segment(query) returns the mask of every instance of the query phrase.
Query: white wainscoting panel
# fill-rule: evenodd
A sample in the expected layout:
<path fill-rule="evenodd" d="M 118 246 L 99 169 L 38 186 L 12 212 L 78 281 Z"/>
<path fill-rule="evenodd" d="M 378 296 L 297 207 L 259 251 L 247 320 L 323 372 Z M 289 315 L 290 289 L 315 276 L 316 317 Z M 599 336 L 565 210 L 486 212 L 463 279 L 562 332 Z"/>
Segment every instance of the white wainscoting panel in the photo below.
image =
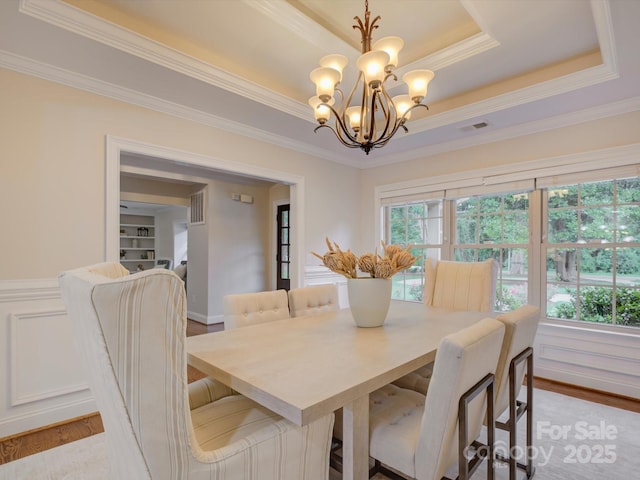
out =
<path fill-rule="evenodd" d="M 9 319 L 10 338 L 9 336 L 11 395 L 10 406 L 14 407 L 22 404 L 44 400 L 87 389 L 84 372 L 78 368 L 78 355 L 74 348 L 67 348 L 71 335 L 71 326 L 65 310 L 45 310 L 36 312 L 11 313 Z"/>
<path fill-rule="evenodd" d="M 4 393 L 0 397 L 0 438 L 97 411 L 95 403 L 86 383 L 86 375 L 72 340 L 70 323 L 60 296 L 57 279 L 36 279 L 30 280 L 0 281 L 0 350 L 2 358 L 0 365 L 0 384 Z"/>
<path fill-rule="evenodd" d="M 640 332 L 636 333 L 632 330 L 628 332 L 606 331 L 574 325 L 560 325 L 543 321 L 539 326 L 534 347 L 535 354 L 534 361 L 535 375 L 542 377 L 635 398 L 640 398 Z"/>

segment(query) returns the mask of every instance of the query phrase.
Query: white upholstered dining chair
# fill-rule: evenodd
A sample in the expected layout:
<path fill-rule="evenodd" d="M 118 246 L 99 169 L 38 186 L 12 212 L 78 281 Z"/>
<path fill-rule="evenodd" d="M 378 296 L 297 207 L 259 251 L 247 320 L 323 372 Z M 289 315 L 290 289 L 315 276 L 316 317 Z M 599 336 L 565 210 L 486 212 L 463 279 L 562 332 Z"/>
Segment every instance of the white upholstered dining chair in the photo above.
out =
<path fill-rule="evenodd" d="M 307 478 L 321 480 L 328 479 L 328 459 L 333 421 L 332 414 L 303 427 L 297 426 L 209 378 L 198 383 L 190 398 L 187 386 L 186 321 L 186 300 L 182 281 L 172 272 L 162 269 L 153 269 L 131 275 L 117 263 L 105 263 L 61 273 L 59 280 L 63 299 L 70 317 L 75 340 L 83 362 L 88 367 L 89 383 L 104 422 L 111 479 L 210 479 L 214 478 L 274 480 Z"/>
<path fill-rule="evenodd" d="M 539 321 L 540 309 L 532 305 L 524 305 L 514 310 L 501 314 L 496 318 L 505 325 L 505 335 L 496 372 L 496 398 L 495 405 L 496 419 L 508 411 L 506 420 L 496 420 L 496 427 L 509 432 L 509 450 L 511 454 L 508 459 L 510 480 L 515 480 L 518 467 L 524 471 L 526 479 L 530 479 L 534 474 L 534 469 L 531 458 L 525 458 L 525 463 L 519 463 L 515 455 L 517 438 L 517 422 L 526 413 L 526 433 L 525 437 L 526 445 L 524 451 L 528 456 L 533 440 L 533 426 L 532 422 L 533 402 L 533 346 Z M 526 401 L 520 401 L 518 398 L 526 372 L 527 384 Z"/>
<path fill-rule="evenodd" d="M 297 317 L 339 310 L 339 300 L 337 286 L 333 284 L 320 285 L 298 288 L 293 289 L 289 291 L 289 306 L 291 317 Z"/>
<path fill-rule="evenodd" d="M 494 319 L 487 318 L 471 326 L 444 338 L 438 347 L 431 383 L 426 395 L 390 384 L 370 394 L 370 456 L 376 460 L 376 470 L 390 476 L 387 466 L 417 480 L 439 480 L 458 462 L 458 479 L 467 480 L 480 463 L 482 456 L 468 464 L 467 448 L 479 435 L 486 413 L 488 421 L 489 448 L 479 453 L 485 454 L 488 462 L 488 478 L 493 479 L 493 382 L 505 330 L 504 324 Z"/>
<path fill-rule="evenodd" d="M 250 325 L 283 319 L 290 317 L 287 290 L 276 290 L 251 293 L 225 295 L 223 302 L 224 324 L 225 329 L 239 328 Z"/>
<path fill-rule="evenodd" d="M 498 265 L 497 260 L 491 259 L 481 262 L 439 261 L 434 262 L 428 258 L 425 264 L 424 304 L 429 306 L 454 310 L 489 312 L 493 310 L 495 302 Z"/>
<path fill-rule="evenodd" d="M 425 268 L 424 304 L 430 307 L 457 310 L 488 312 L 492 311 L 495 303 L 498 264 L 493 258 L 482 262 L 434 261 L 427 259 Z M 403 377 L 393 382 L 397 386 L 414 390 L 425 395 L 428 388 L 434 364 L 430 363 Z"/>

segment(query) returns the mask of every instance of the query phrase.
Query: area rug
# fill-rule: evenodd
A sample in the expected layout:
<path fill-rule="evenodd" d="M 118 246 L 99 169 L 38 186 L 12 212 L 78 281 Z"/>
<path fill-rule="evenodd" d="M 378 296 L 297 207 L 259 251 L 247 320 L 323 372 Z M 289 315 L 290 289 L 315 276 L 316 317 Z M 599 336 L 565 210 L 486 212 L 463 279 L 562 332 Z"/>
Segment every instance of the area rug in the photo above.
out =
<path fill-rule="evenodd" d="M 608 479 L 617 480 L 637 478 L 640 470 L 640 415 L 629 411 L 606 406 L 542 390 L 535 390 L 534 445 L 530 452 L 536 465 L 535 480 L 575 480 Z M 104 432 L 93 436 L 5 464 L 0 466 L 0 480 L 107 480 L 107 458 Z M 498 464 L 495 475 L 498 480 L 508 480 L 508 469 Z M 506 432 L 499 432 L 497 436 L 497 447 L 506 451 Z M 486 478 L 484 464 L 471 478 L 478 480 Z M 338 480 L 341 475 L 332 470 L 330 480 Z M 524 437 L 524 418 L 518 435 Z M 373 480 L 386 480 L 385 476 L 377 474 Z"/>

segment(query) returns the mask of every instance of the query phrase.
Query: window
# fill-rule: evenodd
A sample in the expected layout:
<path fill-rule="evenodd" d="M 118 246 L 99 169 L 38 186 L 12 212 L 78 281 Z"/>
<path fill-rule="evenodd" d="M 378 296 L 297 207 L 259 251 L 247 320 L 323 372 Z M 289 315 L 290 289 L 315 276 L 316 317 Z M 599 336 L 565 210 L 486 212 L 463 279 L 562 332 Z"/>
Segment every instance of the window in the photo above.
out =
<path fill-rule="evenodd" d="M 546 189 L 546 210 L 547 240 L 544 246 L 546 251 L 546 315 L 550 317 L 629 326 L 640 326 L 640 178 L 635 178 L 557 186 Z"/>
<path fill-rule="evenodd" d="M 495 310 L 500 311 L 510 311 L 528 302 L 529 217 L 529 193 L 525 192 L 455 199 L 455 225 L 454 260 L 472 262 L 483 261 L 493 257 L 499 265 L 496 289 L 496 301 Z"/>
<path fill-rule="evenodd" d="M 397 205 L 391 205 L 384 207 L 385 223 L 387 229 L 384 237 L 386 242 L 390 244 L 413 245 L 411 252 L 417 259 L 416 263 L 408 269 L 401 272 L 393 277 L 392 298 L 411 301 L 422 301 L 424 285 L 424 266 L 426 258 L 440 259 L 443 240 L 443 199 L 419 201 Z"/>
<path fill-rule="evenodd" d="M 379 190 L 383 211 L 383 237 L 388 243 L 413 244 L 413 253 L 418 259 L 414 267 L 393 277 L 393 299 L 422 301 L 425 258 L 465 261 L 482 261 L 492 257 L 500 264 L 496 292 L 496 311 L 508 311 L 526 303 L 538 305 L 548 318 L 622 327 L 640 327 L 640 166 L 634 158 L 615 159 L 615 165 L 605 169 L 596 169 L 599 162 L 589 159 L 582 171 L 579 164 L 544 166 L 520 172 L 483 177 L 476 172 L 467 177 L 444 177 L 443 181 L 430 178 L 422 188 L 416 179 L 405 187 L 395 184 Z"/>

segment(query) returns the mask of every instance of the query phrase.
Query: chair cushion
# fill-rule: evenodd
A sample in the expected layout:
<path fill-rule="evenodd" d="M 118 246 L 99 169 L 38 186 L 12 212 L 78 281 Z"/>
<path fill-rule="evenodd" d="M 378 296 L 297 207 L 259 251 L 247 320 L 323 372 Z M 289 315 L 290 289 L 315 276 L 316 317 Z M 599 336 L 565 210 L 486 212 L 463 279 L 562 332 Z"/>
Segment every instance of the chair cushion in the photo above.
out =
<path fill-rule="evenodd" d="M 201 449 L 208 451 L 212 451 L 244 439 L 262 429 L 272 425 L 277 421 L 281 420 L 280 416 L 249 399 L 240 395 L 231 395 L 202 406 L 191 411 L 192 422 L 197 440 Z"/>
<path fill-rule="evenodd" d="M 393 382 L 392 383 L 397 386 L 403 388 L 415 391 L 423 395 L 426 395 L 433 371 L 433 362 L 432 362 L 408 374 Z"/>
<path fill-rule="evenodd" d="M 216 380 L 210 377 L 204 377 L 188 384 L 189 405 L 191 410 L 192 410 L 224 397 L 236 394 L 236 392 L 227 386 Z"/>
<path fill-rule="evenodd" d="M 414 391 L 401 388 L 391 384 L 384 387 L 370 394 L 370 455 L 385 464 L 389 465 L 415 479 L 415 453 L 420 434 L 425 402 L 425 396 Z"/>

